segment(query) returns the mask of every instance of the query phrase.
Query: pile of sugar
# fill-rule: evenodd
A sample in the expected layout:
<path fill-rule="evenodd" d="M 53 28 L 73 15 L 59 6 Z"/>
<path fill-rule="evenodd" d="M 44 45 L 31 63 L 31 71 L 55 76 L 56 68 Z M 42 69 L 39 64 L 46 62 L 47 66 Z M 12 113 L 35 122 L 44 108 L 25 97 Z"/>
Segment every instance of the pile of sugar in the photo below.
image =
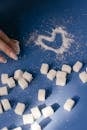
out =
<path fill-rule="evenodd" d="M 53 51 L 54 53 L 59 54 L 63 54 L 64 52 L 68 52 L 67 51 L 73 42 L 74 42 L 73 35 L 69 34 L 65 29 L 64 27 L 55 27 L 57 28 L 53 29 L 52 30 L 51 36 L 41 35 L 39 35 L 35 33 L 32 33 L 34 34 L 30 36 L 29 41 L 34 41 L 35 44 L 39 46 L 45 50 Z M 52 47 L 45 44 L 43 40 L 50 42 L 54 42 L 57 34 L 61 34 L 62 40 L 62 45 L 58 48 L 56 49 Z"/>

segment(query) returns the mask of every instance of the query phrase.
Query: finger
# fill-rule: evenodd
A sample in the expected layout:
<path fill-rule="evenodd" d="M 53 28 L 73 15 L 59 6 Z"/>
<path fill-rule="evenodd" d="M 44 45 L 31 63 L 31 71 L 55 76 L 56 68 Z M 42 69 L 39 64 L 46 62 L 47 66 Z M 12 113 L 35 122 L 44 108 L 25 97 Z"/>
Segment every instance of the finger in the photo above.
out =
<path fill-rule="evenodd" d="M 18 58 L 14 52 L 13 49 L 8 46 L 4 41 L 0 39 L 0 50 L 2 51 L 11 58 L 15 60 L 19 59 Z"/>
<path fill-rule="evenodd" d="M 20 46 L 19 46 L 19 41 L 18 40 L 11 39 L 12 42 L 8 43 L 9 46 L 10 46 L 14 51 L 18 55 L 20 53 Z M 13 43 L 12 43 L 13 42 Z"/>
<path fill-rule="evenodd" d="M 0 38 L 5 42 L 13 49 L 16 54 L 19 54 L 20 52 L 20 50 L 19 41 L 12 39 L 10 39 L 1 29 L 0 31 Z"/>
<path fill-rule="evenodd" d="M 0 55 L 0 63 L 7 63 L 7 61 L 4 57 Z"/>
<path fill-rule="evenodd" d="M 1 39 L 8 43 L 9 42 L 12 40 L 1 30 L 0 31 L 0 39 Z"/>

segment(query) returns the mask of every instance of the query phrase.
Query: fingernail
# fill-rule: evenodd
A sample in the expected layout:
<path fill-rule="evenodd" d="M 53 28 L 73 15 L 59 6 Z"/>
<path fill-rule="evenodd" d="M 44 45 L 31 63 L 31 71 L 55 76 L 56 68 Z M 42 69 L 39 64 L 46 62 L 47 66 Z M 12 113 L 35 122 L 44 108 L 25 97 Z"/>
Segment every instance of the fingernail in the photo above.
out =
<path fill-rule="evenodd" d="M 11 51 L 10 56 L 11 58 L 15 60 L 18 60 L 18 57 L 12 52 Z"/>
<path fill-rule="evenodd" d="M 7 61 L 8 60 L 4 59 L 3 63 L 7 63 Z"/>

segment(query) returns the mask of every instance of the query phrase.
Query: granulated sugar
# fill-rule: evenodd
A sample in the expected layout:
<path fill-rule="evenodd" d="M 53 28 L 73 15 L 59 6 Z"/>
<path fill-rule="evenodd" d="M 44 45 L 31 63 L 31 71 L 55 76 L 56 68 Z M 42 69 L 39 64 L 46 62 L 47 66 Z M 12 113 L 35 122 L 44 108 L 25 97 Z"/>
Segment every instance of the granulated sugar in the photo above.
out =
<path fill-rule="evenodd" d="M 53 28 L 51 35 L 51 36 L 40 35 L 36 35 L 36 32 L 34 36 L 33 34 L 30 38 L 30 42 L 33 38 L 34 40 L 35 38 L 34 43 L 39 46 L 45 50 L 53 51 L 54 53 L 58 54 L 62 54 L 68 50 L 68 49 L 74 41 L 73 36 L 68 33 L 64 28 L 65 27 L 58 27 L 54 29 Z M 44 40 L 50 42 L 56 41 L 55 40 L 57 34 L 61 34 L 62 40 L 62 45 L 58 48 L 56 49 L 50 46 L 46 45 L 43 41 Z"/>
<path fill-rule="evenodd" d="M 49 57 L 56 63 L 54 64 L 58 63 L 58 61 L 62 64 L 63 62 L 66 63 L 69 61 L 72 64 L 77 60 L 81 59 L 82 61 L 84 57 L 84 60 L 86 63 L 87 59 L 85 53 L 87 53 L 87 50 L 85 49 L 87 46 L 86 40 L 86 36 L 82 30 L 78 29 L 77 30 L 77 26 L 79 29 L 79 23 L 81 22 L 80 17 L 77 17 L 77 19 L 74 19 L 72 15 L 69 15 L 68 17 L 65 15 L 63 16 L 65 17 L 59 16 L 57 17 L 59 18 L 51 17 L 50 17 L 46 19 L 46 17 L 43 17 L 41 22 L 37 28 L 34 27 L 33 29 L 33 33 L 28 34 L 28 38 L 26 44 L 27 42 L 27 47 L 30 44 L 36 45 L 40 47 L 41 47 L 42 51 L 42 55 L 43 55 L 44 51 L 46 55 L 41 59 L 43 62 L 44 58 L 45 60 L 49 59 Z M 58 48 L 57 46 L 55 47 L 55 43 L 59 43 L 59 41 L 55 38 L 57 38 L 56 35 L 57 35 L 60 34 L 61 36 L 61 44 L 63 45 Z M 68 12 L 69 14 L 69 10 L 65 11 L 65 14 Z M 65 39 L 63 39 L 64 37 L 62 36 L 65 36 Z M 38 39 L 40 40 L 38 43 Z M 59 30 L 60 28 L 61 32 Z M 35 46 L 30 46 L 33 47 Z M 54 42 L 54 46 L 53 44 Z M 52 47 L 53 45 L 54 47 Z M 51 47 L 51 51 L 50 49 Z M 41 53 L 41 50 L 40 51 Z M 81 51 L 82 50 L 84 51 Z M 54 53 L 51 53 L 52 52 Z"/>

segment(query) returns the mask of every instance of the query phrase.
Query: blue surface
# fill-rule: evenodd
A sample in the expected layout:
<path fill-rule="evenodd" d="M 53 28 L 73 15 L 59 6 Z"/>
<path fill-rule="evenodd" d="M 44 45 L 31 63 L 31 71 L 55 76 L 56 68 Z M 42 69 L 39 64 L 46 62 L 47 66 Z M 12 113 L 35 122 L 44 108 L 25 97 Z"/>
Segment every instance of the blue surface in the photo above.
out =
<path fill-rule="evenodd" d="M 87 65 L 87 5 L 87 0 L 72 1 L 74 0 L 49 1 L 45 2 L 41 1 L 35 1 L 30 2 L 25 0 L 11 0 L 13 1 L 7 0 L 7 2 L 4 0 L 0 2 L 0 27 L 9 35 L 20 40 L 21 44 L 21 53 L 18 61 L 14 61 L 9 59 L 6 65 L 0 64 L 0 74 L 4 72 L 12 76 L 14 71 L 19 68 L 25 70 L 30 71 L 34 75 L 34 79 L 30 85 L 25 91 L 21 90 L 19 86 L 9 91 L 9 95 L 5 97 L 7 97 L 11 102 L 12 107 L 14 108 L 17 102 L 20 101 L 28 104 L 27 108 L 25 112 L 26 114 L 30 109 L 30 108 L 36 105 L 40 105 L 44 104 L 37 101 L 37 93 L 39 88 L 46 88 L 49 92 L 48 98 L 45 103 L 46 105 L 57 104 L 54 106 L 58 107 L 58 108 L 54 115 L 49 119 L 43 121 L 41 126 L 47 126 L 43 129 L 48 130 L 87 130 L 87 99 L 86 101 L 87 95 L 87 84 L 82 84 L 77 74 L 73 72 L 69 77 L 67 82 L 68 82 L 66 86 L 62 88 L 55 85 L 55 81 L 51 82 L 44 76 L 40 74 L 39 70 L 42 63 L 45 62 L 49 64 L 51 68 L 60 69 L 62 64 L 65 63 L 72 65 L 78 60 L 83 61 L 84 65 L 83 71 Z M 47 34 L 53 30 L 51 29 L 57 26 L 65 26 L 68 32 L 74 35 L 75 42 L 68 51 L 69 52 L 64 53 L 64 58 L 58 56 L 54 53 L 49 51 L 45 51 L 38 47 L 34 43 L 30 44 L 26 44 L 29 38 L 29 34 L 38 30 L 38 33 L 43 34 Z M 20 116 L 15 115 L 13 111 L 8 111 L 1 115 L 0 116 L 0 128 L 6 126 L 10 129 L 17 126 L 21 126 L 25 130 L 29 130 L 31 126 L 22 126 L 22 119 Z M 76 105 L 71 112 L 68 112 L 63 109 L 63 105 L 65 100 L 70 97 L 75 99 L 75 100 L 79 99 Z M 4 98 L 4 97 L 0 97 L 0 99 Z M 60 38 L 58 37 L 56 40 Z"/>

